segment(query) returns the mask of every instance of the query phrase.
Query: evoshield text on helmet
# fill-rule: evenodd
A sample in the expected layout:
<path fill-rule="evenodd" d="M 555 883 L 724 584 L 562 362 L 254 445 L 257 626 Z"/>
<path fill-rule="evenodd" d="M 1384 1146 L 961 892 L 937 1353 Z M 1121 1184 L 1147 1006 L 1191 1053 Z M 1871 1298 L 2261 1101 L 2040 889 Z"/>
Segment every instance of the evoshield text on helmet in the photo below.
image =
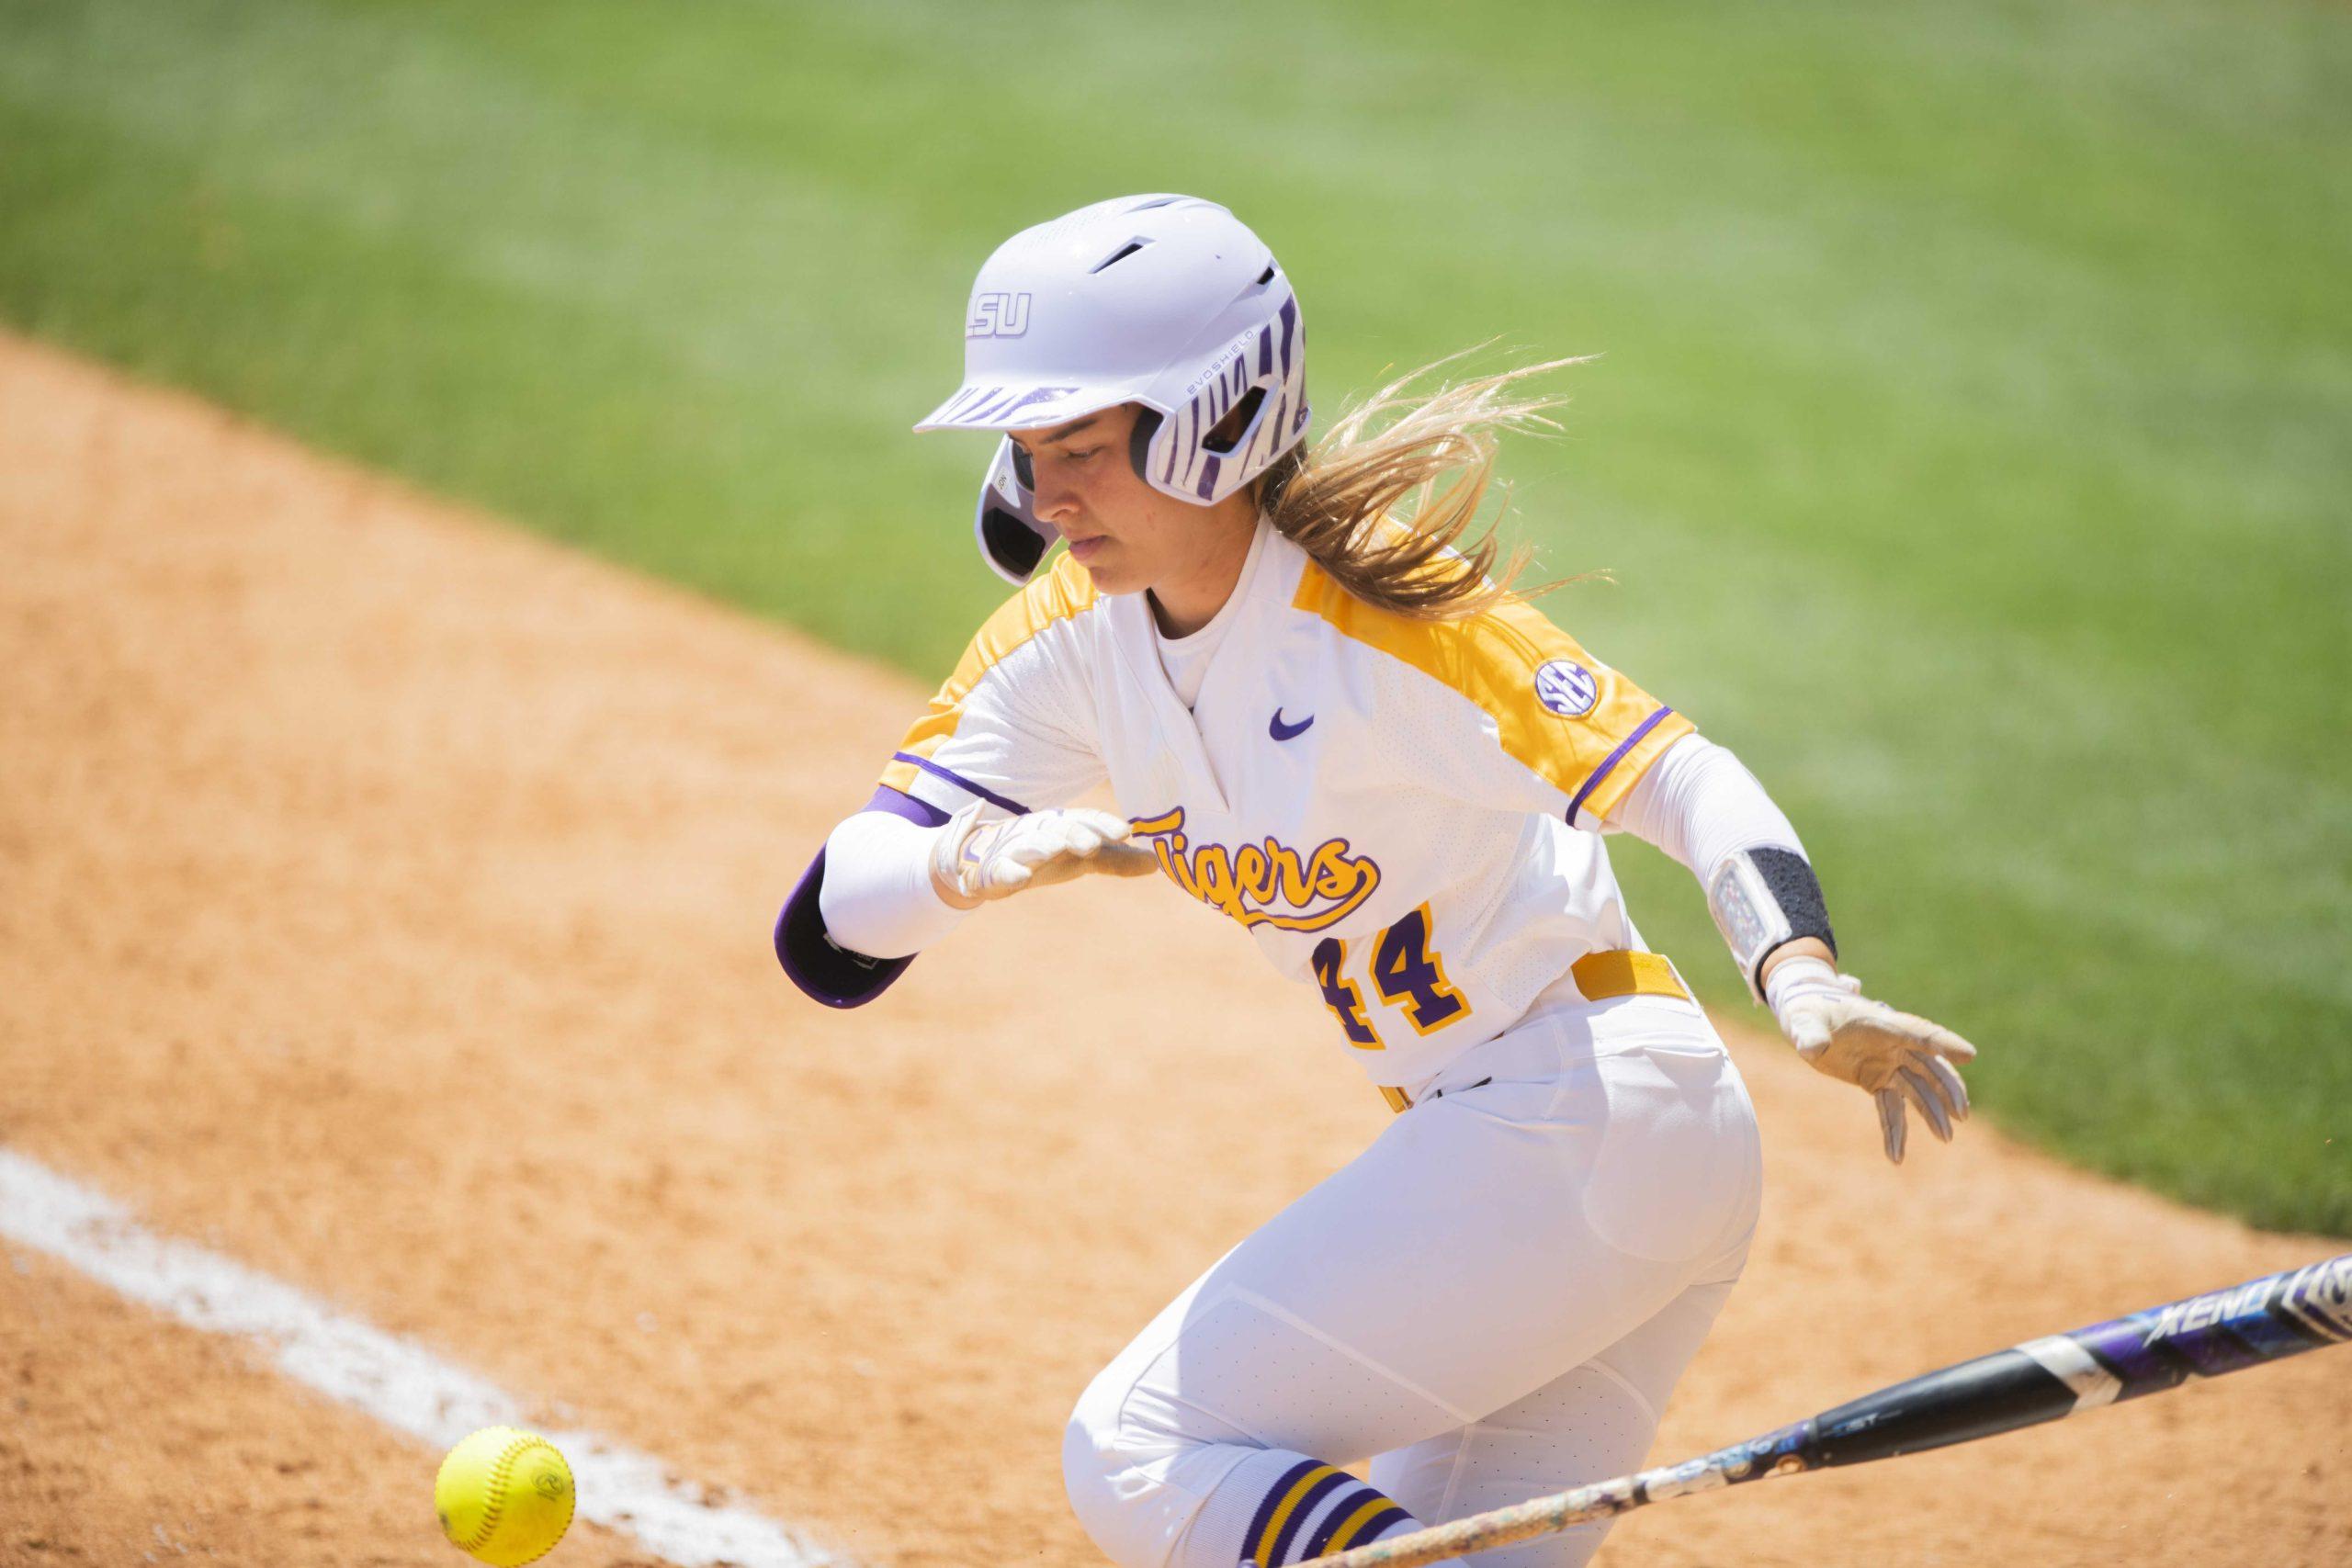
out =
<path fill-rule="evenodd" d="M 967 308 L 964 384 L 915 429 L 1046 430 L 1122 402 L 1141 405 L 1129 454 L 1139 476 L 1164 494 L 1208 506 L 1233 494 L 1303 438 L 1310 419 L 1303 376 L 1303 336 L 1295 294 L 1266 245 L 1220 205 L 1189 197 L 1152 194 L 1101 202 L 1013 235 L 982 265 Z M 996 452 L 976 508 L 975 535 L 990 567 L 1016 584 L 1027 581 L 1057 534 L 1036 515 L 1020 449 L 1007 437 Z M 1238 409 L 1238 430 L 1217 428 Z"/>

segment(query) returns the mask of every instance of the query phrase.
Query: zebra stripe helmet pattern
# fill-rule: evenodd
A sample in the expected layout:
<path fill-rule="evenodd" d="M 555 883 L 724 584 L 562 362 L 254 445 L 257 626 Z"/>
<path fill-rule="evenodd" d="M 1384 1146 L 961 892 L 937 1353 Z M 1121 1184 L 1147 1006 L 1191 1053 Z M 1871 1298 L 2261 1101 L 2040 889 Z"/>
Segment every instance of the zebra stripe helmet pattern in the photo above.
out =
<path fill-rule="evenodd" d="M 1161 193 L 1102 201 L 1013 235 L 982 265 L 967 310 L 963 384 L 914 429 L 1032 430 L 1048 428 L 1124 402 L 1142 406 L 1132 454 L 1140 477 L 1163 493 L 1202 506 L 1226 500 L 1305 437 L 1311 415 L 1305 391 L 1303 332 L 1296 295 L 1267 245 L 1221 205 L 1197 198 Z M 981 491 L 974 528 L 985 559 L 1010 581 L 1026 581 L 1057 536 L 1037 515 L 1009 437 L 1001 443 Z M 1241 408 L 1239 430 L 1219 433 L 1219 423 Z"/>

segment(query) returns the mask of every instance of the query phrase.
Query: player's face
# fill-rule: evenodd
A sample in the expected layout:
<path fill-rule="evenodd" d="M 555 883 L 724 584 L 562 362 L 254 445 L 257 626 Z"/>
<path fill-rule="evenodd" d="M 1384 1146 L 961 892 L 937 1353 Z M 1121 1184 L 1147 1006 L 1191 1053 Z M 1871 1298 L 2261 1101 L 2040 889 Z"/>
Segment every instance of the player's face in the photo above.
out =
<path fill-rule="evenodd" d="M 1139 408 L 1124 404 L 1047 431 L 1014 433 L 1011 437 L 1028 453 L 1035 479 L 1034 503 L 1037 516 L 1057 529 L 1102 593 L 1125 593 L 1187 580 L 1228 544 L 1211 525 L 1212 510 L 1168 497 L 1141 479 L 1129 457 L 1129 442 Z"/>

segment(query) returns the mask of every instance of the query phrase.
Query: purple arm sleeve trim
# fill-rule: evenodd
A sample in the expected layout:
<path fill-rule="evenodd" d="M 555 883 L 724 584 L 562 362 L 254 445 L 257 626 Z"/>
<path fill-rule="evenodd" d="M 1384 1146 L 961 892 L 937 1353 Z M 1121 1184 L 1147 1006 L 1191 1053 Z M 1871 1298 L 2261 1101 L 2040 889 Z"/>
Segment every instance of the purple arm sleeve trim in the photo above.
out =
<path fill-rule="evenodd" d="M 868 811 L 883 811 L 911 820 L 923 827 L 935 827 L 948 821 L 950 814 L 931 804 L 887 785 L 880 785 L 863 809 Z"/>
<path fill-rule="evenodd" d="M 962 777 L 950 770 L 918 756 L 901 751 L 894 753 L 894 761 L 909 763 L 989 803 L 1000 807 L 1015 815 L 1028 815 L 1030 808 Z"/>
<path fill-rule="evenodd" d="M 839 946 L 825 933 L 820 902 L 825 860 L 821 847 L 782 908 L 774 931 L 775 953 L 787 976 L 802 992 L 823 1005 L 842 1010 L 865 1004 L 888 987 L 912 962 L 912 956 L 879 960 Z"/>
<path fill-rule="evenodd" d="M 1669 706 L 1662 705 L 1646 718 L 1590 773 L 1573 797 L 1566 810 L 1566 820 L 1574 827 L 1578 810 L 1593 790 L 1636 745 L 1659 723 L 1674 711 Z"/>
<path fill-rule="evenodd" d="M 820 897 L 826 855 L 821 848 L 781 909 L 775 931 L 775 950 L 782 966 L 799 990 L 826 1006 L 843 1009 L 863 1005 L 888 987 L 912 961 L 912 955 L 892 959 L 876 959 L 840 946 L 824 931 Z M 863 810 L 888 812 L 929 828 L 948 821 L 949 813 L 888 785 L 879 786 Z"/>

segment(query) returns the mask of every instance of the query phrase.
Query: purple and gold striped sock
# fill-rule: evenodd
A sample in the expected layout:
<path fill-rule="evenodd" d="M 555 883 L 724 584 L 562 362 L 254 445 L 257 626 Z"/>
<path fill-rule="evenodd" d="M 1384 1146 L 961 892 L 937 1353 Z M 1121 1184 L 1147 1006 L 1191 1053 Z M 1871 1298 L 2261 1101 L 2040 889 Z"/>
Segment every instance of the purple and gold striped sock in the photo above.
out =
<path fill-rule="evenodd" d="M 1296 1453 L 1272 1450 L 1256 1451 L 1233 1469 L 1213 1493 L 1180 1556 L 1181 1568 L 1231 1568 L 1245 1562 L 1260 1568 L 1286 1568 L 1372 1541 L 1391 1531 L 1418 1528 L 1411 1516 L 1386 1495 L 1335 1466 Z"/>

